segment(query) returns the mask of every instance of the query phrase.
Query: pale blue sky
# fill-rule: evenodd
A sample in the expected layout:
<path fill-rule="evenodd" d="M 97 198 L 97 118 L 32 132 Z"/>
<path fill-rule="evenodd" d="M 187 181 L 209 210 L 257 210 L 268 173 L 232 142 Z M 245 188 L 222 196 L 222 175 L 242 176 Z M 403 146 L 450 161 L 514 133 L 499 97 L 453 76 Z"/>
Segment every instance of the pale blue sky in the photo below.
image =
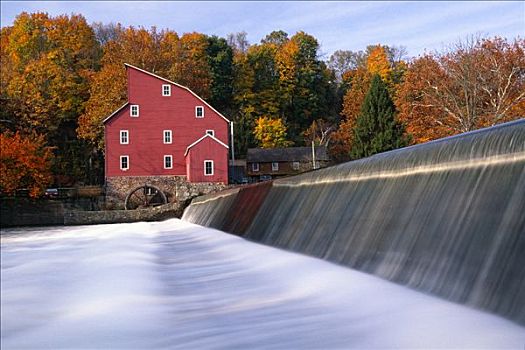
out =
<path fill-rule="evenodd" d="M 420 54 L 427 50 L 438 50 L 470 34 L 497 35 L 512 39 L 525 34 L 525 1 L 498 2 L 494 1 L 438 2 L 431 1 L 417 2 L 413 1 L 341 2 L 292 1 L 288 2 L 224 1 L 197 2 L 143 1 L 37 1 L 1 1 L 1 26 L 11 25 L 15 17 L 21 12 L 45 11 L 52 15 L 78 13 L 86 17 L 89 22 L 100 21 L 106 23 L 119 22 L 125 25 L 166 28 L 182 33 L 195 31 L 224 37 L 230 32 L 247 31 L 249 43 L 255 43 L 272 31 L 281 29 L 291 34 L 303 30 L 317 38 L 321 45 L 321 52 L 326 59 L 336 49 L 361 50 L 370 44 L 405 45 L 411 57 Z"/>

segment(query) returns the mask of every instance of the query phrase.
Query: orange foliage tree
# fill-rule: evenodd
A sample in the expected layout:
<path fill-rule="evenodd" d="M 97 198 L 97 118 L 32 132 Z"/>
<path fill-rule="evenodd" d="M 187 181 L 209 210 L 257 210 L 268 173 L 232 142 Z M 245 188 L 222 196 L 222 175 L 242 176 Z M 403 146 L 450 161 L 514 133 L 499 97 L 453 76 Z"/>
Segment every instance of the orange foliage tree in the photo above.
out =
<path fill-rule="evenodd" d="M 173 51 L 169 52 L 170 57 L 173 63 L 168 72 L 168 77 L 177 82 L 189 88 L 204 99 L 210 98 L 210 88 L 212 81 L 206 50 L 208 46 L 208 40 L 206 35 L 194 32 L 192 33 L 185 33 L 174 47 L 172 47 Z"/>
<path fill-rule="evenodd" d="M 46 147 L 44 137 L 41 135 L 21 136 L 18 132 L 13 135 L 6 133 L 0 134 L 0 191 L 9 195 L 14 193 L 16 189 L 27 188 L 31 197 L 36 197 L 42 194 L 44 190 L 52 181 L 51 170 L 52 153 L 50 148 Z"/>
<path fill-rule="evenodd" d="M 416 143 L 423 142 L 445 136 L 464 132 L 510 120 L 523 116 L 525 109 L 525 39 L 516 39 L 512 43 L 500 38 L 484 39 L 477 38 L 457 43 L 452 50 L 443 53 L 429 54 L 415 60 L 410 66 L 399 92 L 396 104 L 399 111 L 399 119 L 407 123 L 407 130 L 413 134 Z"/>

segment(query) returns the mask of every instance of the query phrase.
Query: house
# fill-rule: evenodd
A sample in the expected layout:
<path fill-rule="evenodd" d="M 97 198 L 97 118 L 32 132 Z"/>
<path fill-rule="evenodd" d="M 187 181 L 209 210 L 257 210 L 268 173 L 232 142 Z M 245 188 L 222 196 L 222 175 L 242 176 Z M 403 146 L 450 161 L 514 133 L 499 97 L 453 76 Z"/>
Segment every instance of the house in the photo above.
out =
<path fill-rule="evenodd" d="M 246 158 L 247 170 L 247 175 L 253 180 L 267 180 L 279 177 L 297 174 L 307 171 L 328 166 L 330 161 L 326 147 L 322 146 L 318 146 L 313 149 L 310 147 L 271 148 L 273 149 L 255 148 L 248 149 Z M 315 166 L 312 158 L 315 151 Z"/>
<path fill-rule="evenodd" d="M 105 140 L 105 163 L 106 191 L 120 193 L 121 197 L 134 186 L 146 184 L 154 185 L 167 192 L 176 192 L 175 188 L 177 183 L 196 184 L 203 183 L 228 184 L 228 154 L 229 120 L 188 88 L 154 74 L 125 63 L 127 74 L 127 91 L 128 101 L 104 120 Z"/>

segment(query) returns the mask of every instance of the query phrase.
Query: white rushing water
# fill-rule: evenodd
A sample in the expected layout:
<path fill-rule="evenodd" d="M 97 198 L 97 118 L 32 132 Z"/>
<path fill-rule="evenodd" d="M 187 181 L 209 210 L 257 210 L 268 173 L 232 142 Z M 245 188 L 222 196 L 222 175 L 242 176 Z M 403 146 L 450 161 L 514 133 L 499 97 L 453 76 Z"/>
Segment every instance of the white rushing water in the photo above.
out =
<path fill-rule="evenodd" d="M 1 348 L 51 348 L 173 348 L 190 349 L 223 348 L 260 349 L 395 348 L 525 348 L 525 328 L 502 318 L 416 292 L 372 276 L 312 258 L 256 244 L 228 234 L 173 219 L 165 222 L 17 230 L 3 231 L 1 239 Z"/>

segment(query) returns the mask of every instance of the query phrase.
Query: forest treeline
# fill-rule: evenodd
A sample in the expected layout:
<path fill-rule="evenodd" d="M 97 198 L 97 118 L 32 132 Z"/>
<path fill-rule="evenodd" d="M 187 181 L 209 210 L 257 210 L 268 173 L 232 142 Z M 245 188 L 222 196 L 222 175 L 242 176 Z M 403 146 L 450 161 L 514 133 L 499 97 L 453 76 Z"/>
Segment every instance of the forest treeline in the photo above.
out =
<path fill-rule="evenodd" d="M 280 30 L 269 33 L 258 43 L 249 43 L 245 32 L 231 34 L 224 38 L 195 32 L 180 34 L 175 31 L 129 27 L 118 24 L 88 23 L 82 15 L 64 15 L 53 17 L 43 13 L 21 13 L 12 25 L 1 29 L 0 131 L 2 144 L 0 190 L 8 194 L 21 187 L 32 188 L 36 196 L 47 185 L 100 184 L 103 180 L 103 120 L 126 101 L 126 79 L 124 63 L 128 63 L 187 86 L 235 123 L 235 151 L 241 156 L 251 147 L 302 146 L 313 142 L 328 146 L 332 158 L 340 162 L 367 155 L 357 149 L 367 142 L 363 135 L 374 133 L 398 136 L 379 151 L 412 143 L 419 143 L 515 119 L 525 115 L 525 39 L 469 37 L 440 52 L 430 52 L 414 58 L 407 57 L 406 48 L 374 44 L 360 51 L 338 50 L 327 58 L 321 57 L 319 41 L 303 31 L 291 35 Z M 374 119 L 374 98 L 380 96 L 390 117 L 388 124 Z M 395 132 L 381 130 L 387 124 L 395 128 Z"/>

